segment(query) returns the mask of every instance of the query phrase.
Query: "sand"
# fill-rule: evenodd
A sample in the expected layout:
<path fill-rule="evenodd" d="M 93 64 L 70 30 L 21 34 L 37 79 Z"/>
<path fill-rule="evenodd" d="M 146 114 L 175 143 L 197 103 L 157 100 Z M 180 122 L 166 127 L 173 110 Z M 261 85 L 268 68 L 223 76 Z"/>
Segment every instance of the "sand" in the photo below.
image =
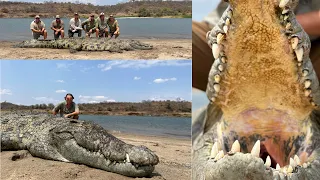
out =
<path fill-rule="evenodd" d="M 63 180 L 77 179 L 82 180 L 93 179 L 98 180 L 115 179 L 119 180 L 134 179 L 131 178 L 82 165 L 41 159 L 39 158 L 33 157 L 29 154 L 24 158 L 13 161 L 11 159 L 13 155 L 16 151 L 3 151 L 1 153 L 1 180 L 40 180 L 44 179 Z M 178 139 L 166 137 L 147 136 L 118 133 L 111 133 L 125 142 L 136 145 L 144 145 L 151 149 L 159 156 L 160 162 L 155 168 L 155 170 L 151 178 L 138 178 L 139 180 L 150 179 L 162 179 L 160 180 L 168 179 L 172 180 L 191 179 L 191 139 Z"/>
<path fill-rule="evenodd" d="M 94 52 L 82 51 L 75 53 L 71 54 L 68 49 L 60 49 L 38 48 L 12 48 L 11 46 L 19 42 L 0 41 L 0 59 L 61 59 L 65 59 L 98 60 L 116 60 L 123 59 L 128 60 L 145 59 L 149 60 L 153 59 L 162 60 L 178 60 L 186 59 L 191 60 L 192 54 L 192 39 L 140 39 L 140 41 L 153 45 L 154 48 L 151 50 L 146 50 L 126 51 L 122 53 L 111 53 L 106 51 L 98 52 Z"/>

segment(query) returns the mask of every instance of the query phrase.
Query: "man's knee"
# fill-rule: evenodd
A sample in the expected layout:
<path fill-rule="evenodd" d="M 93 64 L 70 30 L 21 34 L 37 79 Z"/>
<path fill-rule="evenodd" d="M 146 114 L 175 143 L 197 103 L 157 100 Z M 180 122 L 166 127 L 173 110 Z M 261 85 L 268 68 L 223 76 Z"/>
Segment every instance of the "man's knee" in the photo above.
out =
<path fill-rule="evenodd" d="M 79 119 L 79 115 L 75 115 L 71 118 L 74 119 Z"/>

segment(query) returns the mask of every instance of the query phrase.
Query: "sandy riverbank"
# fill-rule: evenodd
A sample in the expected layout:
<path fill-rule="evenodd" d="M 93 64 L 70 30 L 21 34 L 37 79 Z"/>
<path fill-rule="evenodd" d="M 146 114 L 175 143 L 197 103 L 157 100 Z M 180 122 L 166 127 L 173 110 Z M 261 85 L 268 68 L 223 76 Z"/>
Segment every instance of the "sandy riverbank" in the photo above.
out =
<path fill-rule="evenodd" d="M 16 151 L 5 151 L 0 153 L 1 155 L 1 179 L 6 180 L 22 180 L 26 179 L 30 180 L 47 179 L 59 180 L 74 179 L 84 180 L 91 179 L 99 180 L 112 179 L 123 180 L 131 178 L 97 169 L 92 168 L 82 165 L 46 160 L 34 157 L 29 154 L 28 156 L 20 160 L 12 161 L 11 158 Z M 152 177 L 150 178 L 138 178 L 141 179 L 168 179 L 172 180 L 187 179 L 191 179 L 191 140 L 185 139 L 178 139 L 163 137 L 135 135 L 119 133 L 111 133 L 127 143 L 138 145 L 144 145 L 151 149 L 159 156 L 160 162 L 156 167 Z"/>
<path fill-rule="evenodd" d="M 87 60 L 110 60 L 121 59 L 130 60 L 143 59 L 152 60 L 150 59 L 167 60 L 187 59 L 191 60 L 192 54 L 192 40 L 190 39 L 140 39 L 140 41 L 153 45 L 154 48 L 151 50 L 146 50 L 126 51 L 122 53 L 111 53 L 106 51 L 98 52 L 94 52 L 82 51 L 75 53 L 71 54 L 68 49 L 59 49 L 37 48 L 14 48 L 11 46 L 19 42 L 0 41 L 0 59 L 68 59 L 72 60 L 76 59 Z"/>

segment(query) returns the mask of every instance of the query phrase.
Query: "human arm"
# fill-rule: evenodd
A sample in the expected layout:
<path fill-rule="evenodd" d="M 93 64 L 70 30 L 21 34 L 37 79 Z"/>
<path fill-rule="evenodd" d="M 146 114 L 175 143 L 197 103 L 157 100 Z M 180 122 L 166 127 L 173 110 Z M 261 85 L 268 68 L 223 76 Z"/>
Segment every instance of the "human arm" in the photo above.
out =
<path fill-rule="evenodd" d="M 75 104 L 75 111 L 71 113 L 63 115 L 67 118 L 71 116 L 78 115 L 79 115 L 80 112 L 77 104 Z"/>
<path fill-rule="evenodd" d="M 118 22 L 116 20 L 116 29 L 115 34 L 118 34 L 120 30 L 120 28 Z"/>
<path fill-rule="evenodd" d="M 62 103 L 60 103 L 56 105 L 52 111 L 53 115 L 56 115 L 59 111 L 61 109 Z"/>
<path fill-rule="evenodd" d="M 87 23 L 88 20 L 86 20 L 82 23 L 81 24 L 82 29 L 86 31 L 86 29 L 84 28 Z"/>
<path fill-rule="evenodd" d="M 302 14 L 297 15 L 296 17 L 298 21 L 301 25 L 307 34 L 315 36 L 320 36 L 320 10 L 316 11 L 314 11 Z"/>

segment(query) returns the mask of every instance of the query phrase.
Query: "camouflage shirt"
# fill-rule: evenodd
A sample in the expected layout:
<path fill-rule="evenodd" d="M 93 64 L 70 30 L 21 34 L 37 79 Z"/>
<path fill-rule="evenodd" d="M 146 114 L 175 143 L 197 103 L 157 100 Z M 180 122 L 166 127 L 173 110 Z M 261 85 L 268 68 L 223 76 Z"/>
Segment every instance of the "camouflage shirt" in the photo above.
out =
<path fill-rule="evenodd" d="M 107 28 L 108 24 L 107 25 L 107 20 L 105 17 L 103 21 L 99 18 L 97 18 L 96 21 L 96 26 L 95 27 L 99 29 L 103 29 Z"/>
<path fill-rule="evenodd" d="M 82 24 L 83 30 L 84 28 L 87 32 L 88 31 L 91 29 L 95 29 L 96 23 L 96 19 L 93 19 L 93 21 L 90 21 L 90 19 L 85 20 Z"/>
<path fill-rule="evenodd" d="M 118 29 L 116 28 L 119 27 L 118 21 L 116 20 L 114 20 L 113 24 L 111 21 L 107 21 L 107 23 L 110 29 L 110 32 L 114 32 Z"/>
<path fill-rule="evenodd" d="M 60 110 L 60 114 L 61 118 L 64 114 L 69 114 L 75 112 L 75 111 L 79 111 L 78 105 L 75 103 L 73 101 L 71 105 L 68 109 L 66 105 L 68 104 L 67 103 L 66 101 L 63 101 L 61 102 L 55 106 L 53 110 L 55 112 L 59 112 Z"/>

